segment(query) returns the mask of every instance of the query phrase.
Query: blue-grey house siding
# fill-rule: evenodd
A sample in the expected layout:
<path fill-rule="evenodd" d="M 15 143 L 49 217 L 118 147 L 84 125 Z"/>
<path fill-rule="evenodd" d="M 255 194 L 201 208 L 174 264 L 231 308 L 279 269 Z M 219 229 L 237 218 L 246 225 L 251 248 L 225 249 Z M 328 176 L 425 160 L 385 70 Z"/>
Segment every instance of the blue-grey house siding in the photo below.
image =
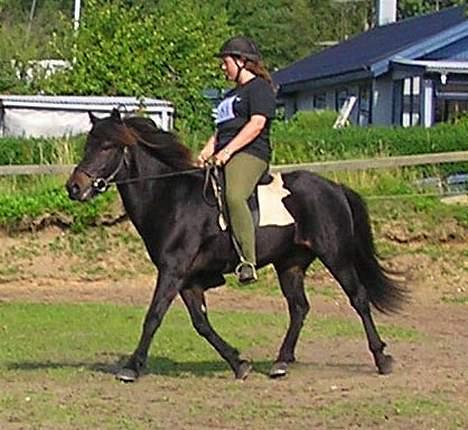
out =
<path fill-rule="evenodd" d="M 279 87 L 279 97 L 285 107 L 286 116 L 292 116 L 297 110 L 330 109 L 339 109 L 346 95 L 354 95 L 358 98 L 350 117 L 353 123 L 361 125 L 390 125 L 394 124 L 406 126 L 419 125 L 429 127 L 436 121 L 448 119 L 451 115 L 468 108 L 468 21 L 464 18 L 464 7 L 454 7 L 439 12 L 378 27 L 321 52 L 301 60 L 273 74 L 273 79 Z"/>

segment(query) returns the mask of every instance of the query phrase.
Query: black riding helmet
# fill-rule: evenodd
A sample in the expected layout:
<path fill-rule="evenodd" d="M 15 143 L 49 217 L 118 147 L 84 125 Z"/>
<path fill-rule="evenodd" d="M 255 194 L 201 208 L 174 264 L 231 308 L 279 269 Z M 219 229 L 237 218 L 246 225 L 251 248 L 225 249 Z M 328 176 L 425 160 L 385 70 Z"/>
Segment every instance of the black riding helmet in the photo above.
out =
<path fill-rule="evenodd" d="M 227 56 L 242 57 L 248 60 L 255 62 L 261 60 L 261 56 L 259 51 L 255 43 L 250 39 L 246 37 L 242 36 L 237 36 L 231 38 L 225 42 L 217 56 L 221 58 Z"/>

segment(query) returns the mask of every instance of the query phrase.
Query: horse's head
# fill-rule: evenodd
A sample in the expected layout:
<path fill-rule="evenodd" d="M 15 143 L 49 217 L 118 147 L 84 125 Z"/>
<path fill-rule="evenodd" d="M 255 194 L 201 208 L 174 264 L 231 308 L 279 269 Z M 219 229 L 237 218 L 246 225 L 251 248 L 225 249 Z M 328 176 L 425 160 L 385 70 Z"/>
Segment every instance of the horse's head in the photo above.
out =
<path fill-rule="evenodd" d="M 70 198 L 74 200 L 87 201 L 106 189 L 108 184 L 119 172 L 123 165 L 126 148 L 132 144 L 136 144 L 136 137 L 123 121 L 118 110 L 114 109 L 110 116 L 100 119 L 95 116 L 89 111 L 89 115 L 92 127 L 87 137 L 84 154 L 82 159 L 72 173 L 66 184 L 66 187 Z"/>

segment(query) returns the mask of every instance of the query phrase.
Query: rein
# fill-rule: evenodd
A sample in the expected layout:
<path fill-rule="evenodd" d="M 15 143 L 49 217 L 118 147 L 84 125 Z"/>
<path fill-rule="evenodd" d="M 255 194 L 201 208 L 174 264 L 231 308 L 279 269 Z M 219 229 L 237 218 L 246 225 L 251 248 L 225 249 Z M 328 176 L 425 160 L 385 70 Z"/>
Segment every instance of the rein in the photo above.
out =
<path fill-rule="evenodd" d="M 133 177 L 128 179 L 116 180 L 115 178 L 126 161 L 126 157 L 128 153 L 128 147 L 125 146 L 119 162 L 117 166 L 111 174 L 106 177 L 98 177 L 89 173 L 85 168 L 77 168 L 92 180 L 91 187 L 98 193 L 105 193 L 111 185 L 121 185 L 128 184 L 150 180 L 158 180 L 178 176 L 192 174 L 204 170 L 204 179 L 202 195 L 205 203 L 212 207 L 217 206 L 221 209 L 221 195 L 223 194 L 220 177 L 220 167 L 215 164 L 214 160 L 209 160 L 203 168 L 198 167 L 196 168 L 154 175 Z M 208 188 L 210 180 L 215 194 L 215 203 L 210 203 L 207 196 Z M 137 141 L 149 146 L 152 145 L 138 135 L 136 137 Z M 132 130 L 126 127 L 129 132 L 133 134 Z"/>
<path fill-rule="evenodd" d="M 108 182 L 109 185 L 112 184 L 118 185 L 138 182 L 147 180 L 151 180 L 164 179 L 164 178 L 194 173 L 203 169 L 199 168 L 193 168 L 195 169 L 182 170 L 184 171 L 171 172 L 163 174 L 146 176 L 140 176 L 123 180 L 112 180 Z M 101 179 L 103 178 L 98 178 Z"/>
<path fill-rule="evenodd" d="M 196 168 L 173 172 L 155 175 L 141 176 L 120 180 L 115 180 L 115 178 L 124 164 L 127 153 L 127 148 L 125 148 L 122 156 L 117 167 L 111 174 L 106 177 L 97 177 L 91 174 L 81 167 L 79 169 L 92 180 L 91 186 L 97 193 L 105 193 L 111 185 L 121 185 L 151 180 L 156 180 L 195 173 L 204 170 L 203 197 L 206 203 L 212 206 L 216 206 L 216 203 L 212 204 L 208 201 L 207 194 L 208 184 L 210 180 L 214 180 L 218 190 L 220 190 L 219 171 L 219 167 L 212 162 L 207 163 L 205 167 L 201 168 Z"/>

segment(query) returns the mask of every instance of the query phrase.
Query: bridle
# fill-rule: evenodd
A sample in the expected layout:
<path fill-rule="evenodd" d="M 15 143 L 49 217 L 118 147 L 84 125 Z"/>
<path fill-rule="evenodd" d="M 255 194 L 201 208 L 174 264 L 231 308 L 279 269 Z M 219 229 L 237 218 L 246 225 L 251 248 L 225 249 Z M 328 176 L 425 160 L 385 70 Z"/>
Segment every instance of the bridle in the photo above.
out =
<path fill-rule="evenodd" d="M 157 180 L 177 176 L 191 174 L 204 171 L 205 175 L 203 190 L 203 195 L 205 199 L 209 180 L 214 174 L 218 178 L 218 166 L 211 162 L 207 163 L 204 167 L 199 167 L 185 170 L 154 175 L 139 176 L 121 180 L 115 180 L 116 177 L 125 163 L 128 152 L 128 147 L 124 147 L 122 155 L 116 168 L 108 176 L 104 177 L 94 175 L 82 167 L 79 166 L 75 169 L 85 174 L 91 181 L 91 188 L 98 193 L 103 193 L 107 191 L 111 185 L 121 185 L 145 181 L 152 180 Z"/>
<path fill-rule="evenodd" d="M 93 190 L 99 193 L 104 193 L 109 187 L 111 183 L 115 183 L 115 178 L 124 164 L 125 162 L 128 151 L 127 147 L 124 147 L 122 155 L 116 168 L 106 177 L 102 177 L 94 175 L 89 172 L 84 168 L 80 166 L 76 166 L 76 170 L 81 172 L 85 174 L 91 181 L 91 186 Z"/>

